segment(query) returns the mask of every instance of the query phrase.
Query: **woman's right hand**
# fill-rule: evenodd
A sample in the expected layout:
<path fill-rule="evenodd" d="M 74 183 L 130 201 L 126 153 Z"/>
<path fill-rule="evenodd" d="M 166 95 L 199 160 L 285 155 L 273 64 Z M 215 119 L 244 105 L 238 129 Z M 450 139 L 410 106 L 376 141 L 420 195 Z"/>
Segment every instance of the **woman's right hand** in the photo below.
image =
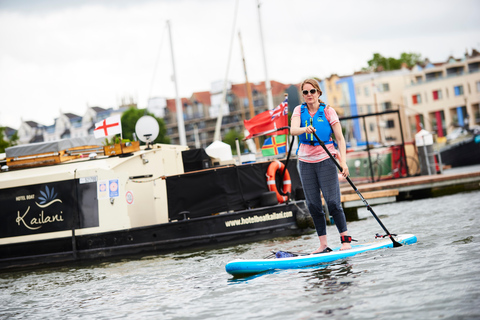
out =
<path fill-rule="evenodd" d="M 306 134 L 310 134 L 316 131 L 316 129 L 312 126 L 309 126 L 305 127 L 305 132 Z"/>

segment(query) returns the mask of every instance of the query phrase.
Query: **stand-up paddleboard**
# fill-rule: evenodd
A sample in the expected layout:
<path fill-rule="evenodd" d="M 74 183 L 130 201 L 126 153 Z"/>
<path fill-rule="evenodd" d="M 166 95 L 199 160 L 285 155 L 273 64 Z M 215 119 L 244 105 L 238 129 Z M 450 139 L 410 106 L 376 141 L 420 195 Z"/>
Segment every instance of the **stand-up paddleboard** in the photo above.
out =
<path fill-rule="evenodd" d="M 363 252 L 394 247 L 391 238 L 381 238 L 369 243 L 357 244 L 352 244 L 352 249 L 340 251 L 341 250 L 336 249 L 330 252 L 317 254 L 301 255 L 293 257 L 266 259 L 256 259 L 246 260 L 240 259 L 232 261 L 226 264 L 226 270 L 229 274 L 236 275 L 243 275 L 254 274 L 277 269 L 290 269 L 307 267 L 322 263 L 329 262 L 349 257 Z M 412 234 L 406 234 L 402 235 L 394 236 L 396 241 L 404 245 L 412 244 L 417 242 L 416 236 Z"/>

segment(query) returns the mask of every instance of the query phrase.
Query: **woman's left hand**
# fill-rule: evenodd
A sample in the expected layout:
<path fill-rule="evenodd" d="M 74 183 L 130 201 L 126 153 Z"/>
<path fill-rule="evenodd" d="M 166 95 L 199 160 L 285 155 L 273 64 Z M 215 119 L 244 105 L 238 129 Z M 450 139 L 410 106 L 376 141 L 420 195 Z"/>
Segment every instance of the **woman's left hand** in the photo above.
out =
<path fill-rule="evenodd" d="M 349 174 L 349 170 L 347 165 L 345 164 L 347 163 L 341 163 L 341 166 L 343 170 L 341 173 L 342 173 L 343 177 L 347 178 Z"/>

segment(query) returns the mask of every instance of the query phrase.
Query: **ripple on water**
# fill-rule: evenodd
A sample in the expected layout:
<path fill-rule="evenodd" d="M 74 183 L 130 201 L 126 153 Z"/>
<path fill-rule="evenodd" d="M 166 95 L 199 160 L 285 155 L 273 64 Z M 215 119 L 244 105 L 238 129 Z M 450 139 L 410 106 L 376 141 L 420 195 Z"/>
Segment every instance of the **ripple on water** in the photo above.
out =
<path fill-rule="evenodd" d="M 480 292 L 479 264 L 480 258 L 480 224 L 477 214 L 480 210 L 480 191 L 437 198 L 375 206 L 375 210 L 391 233 L 415 233 L 418 238 L 418 244 L 364 253 L 350 258 L 311 268 L 278 271 L 237 279 L 227 274 L 224 267 L 227 262 L 236 258 L 255 258 L 267 256 L 272 250 L 284 250 L 308 252 L 318 247 L 318 239 L 315 234 L 298 237 L 287 237 L 211 250 L 191 252 L 180 252 L 161 256 L 153 255 L 139 259 L 126 259 L 101 263 L 0 274 L 0 314 L 12 319 L 34 318 L 39 319 L 65 318 L 112 319 L 122 318 L 135 319 L 153 318 L 158 319 L 314 319 L 323 318 L 370 319 L 374 318 L 385 319 L 479 318 Z M 351 234 L 358 239 L 373 239 L 374 234 L 384 232 L 369 213 L 363 220 L 349 222 L 348 226 Z M 328 226 L 329 245 L 333 247 L 340 245 L 335 226 Z"/>

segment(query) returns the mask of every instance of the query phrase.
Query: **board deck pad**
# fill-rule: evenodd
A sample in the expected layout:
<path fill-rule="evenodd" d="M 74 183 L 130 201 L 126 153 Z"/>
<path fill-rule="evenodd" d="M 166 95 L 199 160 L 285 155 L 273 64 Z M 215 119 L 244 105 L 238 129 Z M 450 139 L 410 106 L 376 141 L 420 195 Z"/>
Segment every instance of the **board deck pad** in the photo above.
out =
<path fill-rule="evenodd" d="M 228 273 L 236 276 L 254 274 L 273 270 L 290 269 L 308 267 L 323 263 L 329 262 L 353 256 L 363 252 L 393 247 L 393 242 L 388 238 L 381 238 L 371 242 L 359 244 L 352 244 L 352 249 L 340 251 L 338 248 L 330 252 L 325 253 L 304 255 L 286 258 L 260 259 L 237 259 L 227 263 L 225 268 Z M 404 245 L 413 244 L 417 242 L 417 237 L 412 234 L 404 234 L 393 237 L 396 241 Z"/>

